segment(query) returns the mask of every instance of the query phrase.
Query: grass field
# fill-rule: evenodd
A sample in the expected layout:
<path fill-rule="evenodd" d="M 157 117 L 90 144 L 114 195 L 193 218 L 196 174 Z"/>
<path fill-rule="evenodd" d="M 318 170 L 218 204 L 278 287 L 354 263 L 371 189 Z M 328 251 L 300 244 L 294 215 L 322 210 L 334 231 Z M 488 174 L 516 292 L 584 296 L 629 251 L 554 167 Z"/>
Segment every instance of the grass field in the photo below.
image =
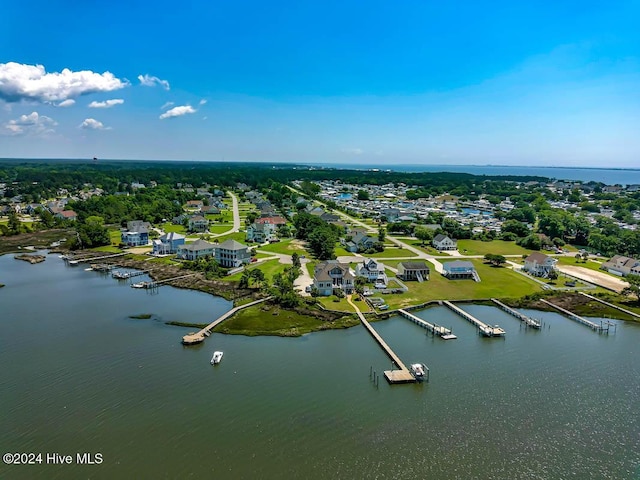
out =
<path fill-rule="evenodd" d="M 289 239 L 278 242 L 269 244 L 259 248 L 261 250 L 282 254 L 291 255 L 295 252 L 298 252 L 299 255 L 303 255 L 308 256 L 309 254 L 305 249 L 303 244 L 301 241 L 293 239 Z"/>
<path fill-rule="evenodd" d="M 490 242 L 485 242 L 478 240 L 458 240 L 458 251 L 464 255 L 484 255 L 490 253 L 500 255 L 519 255 L 532 253 L 532 251 L 524 248 L 512 242 L 500 240 L 494 240 Z"/>
<path fill-rule="evenodd" d="M 220 224 L 218 225 L 210 225 L 209 227 L 209 231 L 214 234 L 218 234 L 226 232 L 233 228 L 233 224 Z"/>
<path fill-rule="evenodd" d="M 169 222 L 168 222 L 161 225 L 160 224 L 160 229 L 167 233 L 173 232 L 181 234 L 186 234 L 186 228 L 182 225 L 176 225 Z"/>
<path fill-rule="evenodd" d="M 338 302 L 334 301 L 338 298 L 332 295 L 327 297 L 317 297 L 316 300 L 323 305 L 326 309 L 331 310 L 343 311 L 346 312 L 353 313 L 354 311 L 353 307 L 347 302 L 346 298 L 341 298 Z M 360 306 L 365 312 L 368 311 L 366 304 Z"/>
<path fill-rule="evenodd" d="M 214 329 L 217 332 L 246 335 L 263 335 L 298 336 L 315 331 L 323 330 L 331 328 L 346 328 L 359 324 L 358 320 L 351 314 L 334 321 L 324 321 L 308 315 L 302 315 L 296 312 L 281 309 L 277 306 L 261 304 L 240 311 L 233 317 Z"/>
<path fill-rule="evenodd" d="M 382 259 L 387 258 L 401 257 L 403 258 L 416 257 L 416 254 L 407 249 L 403 249 L 396 247 L 386 248 L 383 252 L 377 252 L 373 254 L 363 254 L 363 256 Z"/>
<path fill-rule="evenodd" d="M 273 277 L 277 273 L 282 273 L 287 265 L 283 264 L 280 264 L 278 259 L 273 259 L 259 264 L 248 267 L 247 270 L 250 271 L 254 269 L 258 269 L 262 271 L 267 279 L 268 282 L 270 283 Z M 224 277 L 224 280 L 233 281 L 239 281 L 242 275 L 241 271 L 230 276 Z"/>
<path fill-rule="evenodd" d="M 227 240 L 230 239 L 235 240 L 243 244 L 246 244 L 245 237 L 246 239 L 246 233 L 244 232 L 237 232 L 230 234 L 219 237 L 217 237 L 211 241 L 216 240 L 220 243 L 222 243 Z"/>
<path fill-rule="evenodd" d="M 93 248 L 91 250 L 93 251 L 109 253 L 122 253 L 121 249 L 115 246 L 103 246 L 99 247 Z"/>
<path fill-rule="evenodd" d="M 526 277 L 507 268 L 497 268 L 486 265 L 480 260 L 472 260 L 482 281 L 476 282 L 470 279 L 449 280 L 431 269 L 430 280 L 422 283 L 414 282 L 405 282 L 410 291 L 400 294 L 382 295 L 391 308 L 401 308 L 405 306 L 419 304 L 431 300 L 449 300 L 495 298 L 519 297 L 542 290 L 541 285 Z"/>
<path fill-rule="evenodd" d="M 348 251 L 343 247 L 339 245 L 337 245 L 334 250 L 335 255 L 338 256 L 351 256 L 355 255 L 353 253 Z"/>
<path fill-rule="evenodd" d="M 120 244 L 121 242 L 121 234 L 120 230 L 109 230 L 109 234 L 111 245 L 115 245 L 116 246 Z"/>
<path fill-rule="evenodd" d="M 427 244 L 423 246 L 421 240 L 402 240 L 406 243 L 420 250 L 432 255 L 437 256 L 448 255 L 448 252 L 440 252 L 431 246 Z"/>

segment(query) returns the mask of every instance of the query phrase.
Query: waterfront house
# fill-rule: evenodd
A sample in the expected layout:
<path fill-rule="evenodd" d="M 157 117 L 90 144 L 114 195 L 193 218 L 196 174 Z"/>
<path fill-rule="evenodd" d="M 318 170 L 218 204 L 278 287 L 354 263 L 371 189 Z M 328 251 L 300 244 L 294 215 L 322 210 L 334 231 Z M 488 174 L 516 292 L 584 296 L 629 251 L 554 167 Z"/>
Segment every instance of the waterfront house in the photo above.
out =
<path fill-rule="evenodd" d="M 433 238 L 432 243 L 433 247 L 440 251 L 457 250 L 457 240 L 451 238 L 446 235 L 442 234 L 438 234 Z"/>
<path fill-rule="evenodd" d="M 456 260 L 457 261 L 445 262 L 443 264 L 443 274 L 446 278 L 451 279 L 461 279 L 470 278 L 475 280 L 480 281 L 479 277 L 472 262 L 468 261 Z"/>
<path fill-rule="evenodd" d="M 539 277 L 548 277 L 550 272 L 555 269 L 555 267 L 557 260 L 539 252 L 532 252 L 525 260 L 523 270 L 532 275 Z"/>
<path fill-rule="evenodd" d="M 143 246 L 149 244 L 149 231 L 151 227 L 151 223 L 138 220 L 128 221 L 126 230 L 121 232 L 121 243 L 122 243 L 128 246 Z"/>
<path fill-rule="evenodd" d="M 421 282 L 424 280 L 429 280 L 430 269 L 425 262 L 408 261 L 406 262 L 400 262 L 397 267 L 397 276 L 401 279 L 406 281 L 415 280 Z"/>
<path fill-rule="evenodd" d="M 194 243 L 179 245 L 177 249 L 177 257 L 180 259 L 194 261 L 198 259 L 213 256 L 216 245 L 205 241 L 201 239 L 197 239 Z"/>
<path fill-rule="evenodd" d="M 357 264 L 355 272 L 356 276 L 366 277 L 367 281 L 372 282 L 377 286 L 383 288 L 387 287 L 388 279 L 385 271 L 385 267 L 383 263 L 371 258 L 365 258 L 363 261 Z"/>
<path fill-rule="evenodd" d="M 214 254 L 216 260 L 221 266 L 229 268 L 235 268 L 250 263 L 251 259 L 251 254 L 248 247 L 234 240 L 227 240 L 221 244 L 215 246 L 215 250 Z"/>
<path fill-rule="evenodd" d="M 190 217 L 188 221 L 188 230 L 192 232 L 204 232 L 208 231 L 209 221 L 204 217 L 200 215 L 195 215 Z"/>
<path fill-rule="evenodd" d="M 616 255 L 607 261 L 603 263 L 600 268 L 610 273 L 621 276 L 625 276 L 629 274 L 640 275 L 640 261 L 633 258 L 620 255 Z"/>
<path fill-rule="evenodd" d="M 332 295 L 335 289 L 343 290 L 345 294 L 351 294 L 354 290 L 354 281 L 355 277 L 348 264 L 340 263 L 335 260 L 328 260 L 317 264 L 314 271 L 313 285 L 320 296 L 328 296 Z"/>
<path fill-rule="evenodd" d="M 162 236 L 158 239 L 152 241 L 153 247 L 152 253 L 155 255 L 175 254 L 180 246 L 185 244 L 185 236 L 175 232 L 170 232 Z"/>
<path fill-rule="evenodd" d="M 276 225 L 269 223 L 259 223 L 256 221 L 247 228 L 246 237 L 246 241 L 261 243 L 275 241 L 277 240 L 276 231 Z"/>

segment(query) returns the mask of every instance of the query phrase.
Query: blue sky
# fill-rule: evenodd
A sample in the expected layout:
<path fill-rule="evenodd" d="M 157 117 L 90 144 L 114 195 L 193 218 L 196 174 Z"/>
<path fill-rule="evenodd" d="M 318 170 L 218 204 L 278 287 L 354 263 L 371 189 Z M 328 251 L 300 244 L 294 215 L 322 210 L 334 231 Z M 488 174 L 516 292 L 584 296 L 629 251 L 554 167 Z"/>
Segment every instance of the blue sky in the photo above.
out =
<path fill-rule="evenodd" d="M 5 2 L 0 20 L 0 157 L 36 157 L 268 161 L 379 164 L 487 164 L 639 167 L 640 157 L 640 1 L 599 2 L 492 2 L 489 8 L 477 2 L 391 1 L 256 2 L 239 0 L 198 2 L 64 2 L 57 1 Z"/>

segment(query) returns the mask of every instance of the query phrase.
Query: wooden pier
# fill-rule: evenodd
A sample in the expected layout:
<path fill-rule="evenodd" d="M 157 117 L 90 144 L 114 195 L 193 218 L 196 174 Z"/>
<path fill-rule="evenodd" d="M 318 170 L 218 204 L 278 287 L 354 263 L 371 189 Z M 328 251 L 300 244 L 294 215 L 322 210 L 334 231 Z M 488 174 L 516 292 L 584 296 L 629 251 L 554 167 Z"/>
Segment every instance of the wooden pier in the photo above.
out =
<path fill-rule="evenodd" d="M 571 319 L 589 327 L 594 330 L 600 333 L 609 333 L 610 322 L 602 323 L 598 324 L 592 321 L 588 320 L 569 311 L 544 299 L 539 299 L 544 303 L 558 310 L 564 314 Z"/>
<path fill-rule="evenodd" d="M 582 295 L 593 300 L 620 311 L 636 318 L 640 318 L 640 314 L 638 314 L 629 310 L 601 299 L 585 293 L 583 292 L 578 292 Z"/>
<path fill-rule="evenodd" d="M 492 298 L 491 300 L 499 307 L 506 312 L 510 314 L 518 319 L 523 322 L 526 326 L 535 328 L 536 329 L 541 329 L 541 321 L 536 320 L 515 310 L 496 299 Z"/>
<path fill-rule="evenodd" d="M 470 314 L 461 309 L 450 302 L 445 300 L 443 303 L 445 305 L 453 311 L 477 327 L 479 331 L 483 336 L 492 337 L 504 337 L 506 333 L 505 330 L 498 326 L 490 326 L 479 320 Z"/>
<path fill-rule="evenodd" d="M 409 370 L 378 333 L 373 328 L 356 305 L 351 301 L 351 297 L 348 295 L 347 299 L 356 312 L 361 322 L 367 330 L 382 348 L 392 361 L 398 368 L 397 370 L 390 370 L 384 371 L 384 375 L 388 383 L 392 384 L 403 383 L 415 383 L 416 380 Z"/>
<path fill-rule="evenodd" d="M 452 339 L 456 339 L 458 337 L 452 334 L 451 330 L 437 324 L 432 324 L 422 319 L 403 309 L 398 309 L 399 314 L 416 324 L 424 328 L 428 331 L 435 335 L 437 335 L 446 340 Z"/>
<path fill-rule="evenodd" d="M 269 300 L 274 297 L 267 297 L 233 308 L 199 331 L 188 334 L 182 337 L 182 343 L 185 345 L 191 345 L 201 343 L 205 338 L 209 336 L 215 327 L 229 318 L 239 311 L 249 307 Z"/>
<path fill-rule="evenodd" d="M 80 263 L 87 262 L 91 262 L 108 258 L 112 258 L 126 255 L 126 253 L 116 253 L 118 254 L 113 254 L 96 257 L 72 258 L 65 256 L 64 261 L 71 265 L 76 265 Z"/>
<path fill-rule="evenodd" d="M 162 280 L 159 281 L 143 282 L 132 284 L 132 288 L 156 289 L 165 284 L 172 281 L 185 278 L 191 277 L 197 275 L 197 273 L 192 273 L 194 274 L 189 274 Z M 147 271 L 142 273 L 148 273 Z"/>
<path fill-rule="evenodd" d="M 120 280 L 130 279 L 130 278 L 139 276 L 144 275 L 150 273 L 147 271 L 143 271 L 135 270 L 137 271 L 128 272 L 116 271 L 112 272 L 112 278 L 114 278 Z"/>

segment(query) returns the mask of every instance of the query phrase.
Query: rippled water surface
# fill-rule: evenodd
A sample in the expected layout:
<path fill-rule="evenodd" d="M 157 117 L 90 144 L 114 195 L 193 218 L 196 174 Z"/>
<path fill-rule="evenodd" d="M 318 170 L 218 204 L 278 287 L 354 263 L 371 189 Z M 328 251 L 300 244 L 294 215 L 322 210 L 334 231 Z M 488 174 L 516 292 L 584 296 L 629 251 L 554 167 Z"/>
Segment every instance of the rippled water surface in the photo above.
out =
<path fill-rule="evenodd" d="M 0 466 L 0 478 L 359 478 L 640 479 L 640 346 L 640 326 L 618 322 L 616 334 L 600 335 L 555 313 L 529 312 L 546 322 L 543 330 L 524 329 L 516 319 L 493 307 L 461 305 L 486 323 L 499 324 L 507 330 L 506 339 L 486 339 L 477 335 L 474 327 L 442 306 L 418 312 L 421 317 L 452 328 L 458 339 L 449 342 L 427 336 L 422 329 L 399 316 L 373 325 L 406 363 L 425 362 L 432 372 L 430 384 L 388 386 L 380 372 L 391 367 L 387 358 L 362 327 L 311 334 L 300 338 L 244 337 L 215 334 L 199 347 L 184 348 L 179 338 L 191 329 L 165 325 L 164 321 L 208 322 L 231 307 L 228 302 L 202 293 L 163 287 L 154 296 L 81 267 L 67 267 L 52 254 L 44 263 L 33 265 L 0 256 L 0 311 L 0 445 L 3 452 L 102 452 L 104 463 L 94 466 L 63 465 Z M 223 362 L 214 368 L 208 362 L 216 349 L 225 351 Z M 379 388 L 369 380 L 370 368 L 380 374 Z M 131 319 L 129 315 L 154 314 L 149 320 Z"/>

